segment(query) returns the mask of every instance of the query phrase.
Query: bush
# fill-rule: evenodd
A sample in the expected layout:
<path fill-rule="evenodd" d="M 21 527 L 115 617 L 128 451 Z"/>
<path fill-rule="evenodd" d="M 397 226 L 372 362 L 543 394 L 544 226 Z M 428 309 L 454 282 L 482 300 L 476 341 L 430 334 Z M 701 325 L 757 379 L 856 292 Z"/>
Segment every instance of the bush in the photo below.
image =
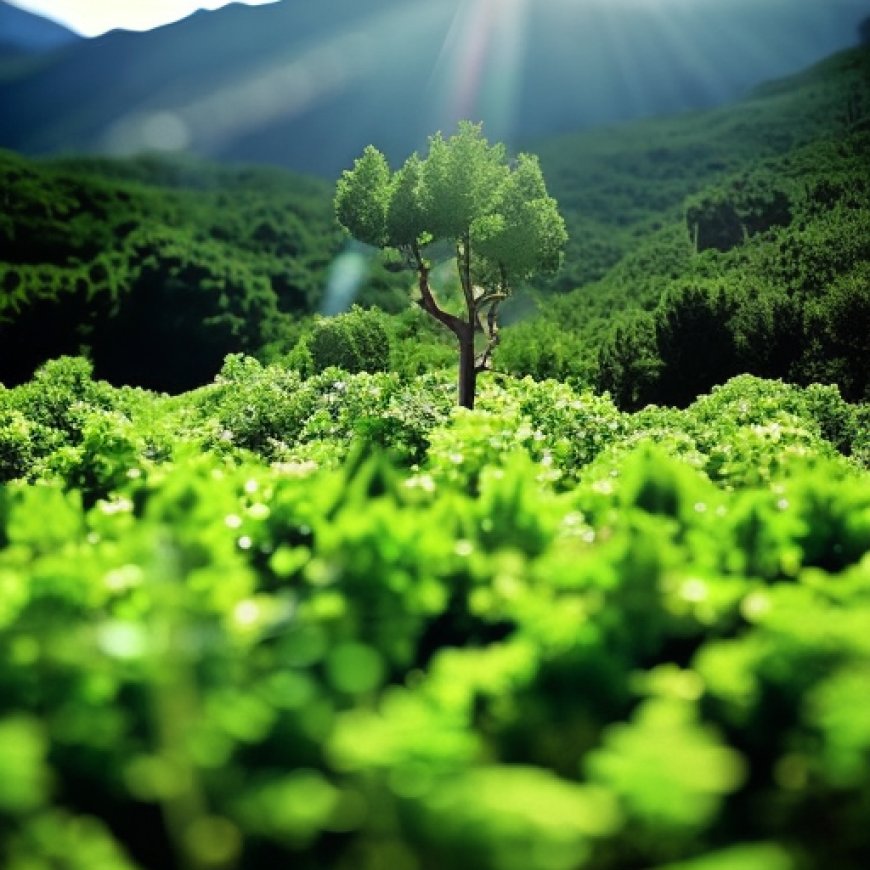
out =
<path fill-rule="evenodd" d="M 661 361 L 653 401 L 659 403 L 685 406 L 701 393 L 739 373 L 740 369 L 731 322 L 738 304 L 734 296 L 726 286 L 698 284 L 674 288 L 655 312 L 655 335 L 657 355 Z"/>
<path fill-rule="evenodd" d="M 794 368 L 796 376 L 803 382 L 816 381 L 839 384 L 845 397 L 852 401 L 870 401 L 870 375 L 866 361 L 870 355 L 870 265 L 864 262 L 851 272 L 842 276 L 829 287 L 826 294 L 810 302 L 805 313 L 806 333 L 812 339 Z"/>
<path fill-rule="evenodd" d="M 390 337 L 384 323 L 384 315 L 376 310 L 365 310 L 355 306 L 350 312 L 330 318 L 316 320 L 308 341 L 308 347 L 315 372 L 322 372 L 328 368 L 335 367 L 350 373 L 387 371 L 390 367 Z"/>
<path fill-rule="evenodd" d="M 584 355 L 585 349 L 580 344 L 579 336 L 544 317 L 538 317 L 506 327 L 501 331 L 499 344 L 495 356 L 495 367 L 500 371 L 519 377 L 529 376 L 539 380 L 553 379 L 589 382 L 591 374 L 589 362 Z"/>
<path fill-rule="evenodd" d="M 0 480 L 59 476 L 82 487 L 89 496 L 105 492 L 105 487 L 117 481 L 117 476 L 110 475 L 101 480 L 77 480 L 71 469 L 76 463 L 79 449 L 92 437 L 99 420 L 111 417 L 125 425 L 130 424 L 124 414 L 135 400 L 135 394 L 116 391 L 107 384 L 92 379 L 92 364 L 82 357 L 63 357 L 47 362 L 37 371 L 32 381 L 13 389 L 0 392 Z M 98 443 L 90 458 L 98 466 L 102 460 L 102 447 Z M 107 434 L 116 427 L 109 423 L 105 429 Z"/>
<path fill-rule="evenodd" d="M 653 401 L 656 394 L 656 386 L 662 365 L 656 345 L 655 321 L 651 315 L 643 312 L 625 318 L 615 324 L 599 349 L 596 385 L 599 390 L 608 392 L 622 410 L 634 411 Z"/>

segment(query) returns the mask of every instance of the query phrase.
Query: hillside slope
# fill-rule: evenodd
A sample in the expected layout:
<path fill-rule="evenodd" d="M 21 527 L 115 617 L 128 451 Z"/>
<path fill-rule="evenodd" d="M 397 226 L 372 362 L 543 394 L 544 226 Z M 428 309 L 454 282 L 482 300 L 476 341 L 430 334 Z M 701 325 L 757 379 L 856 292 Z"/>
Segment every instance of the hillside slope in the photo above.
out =
<path fill-rule="evenodd" d="M 570 253 L 555 286 L 568 290 L 600 277 L 664 220 L 681 220 L 684 199 L 707 186 L 768 158 L 782 155 L 818 139 L 842 137 L 856 120 L 870 113 L 870 50 L 866 46 L 840 52 L 797 74 L 761 85 L 740 101 L 712 110 L 618 125 L 576 134 L 523 143 L 539 156 L 550 187 L 572 229 Z"/>
<path fill-rule="evenodd" d="M 537 144 L 551 189 L 565 211 L 572 235 L 565 269 L 550 289 L 578 288 L 560 297 L 543 294 L 538 317 L 518 325 L 505 338 L 499 363 L 508 371 L 558 377 L 572 376 L 614 390 L 627 407 L 650 401 L 683 402 L 740 370 L 805 381 L 817 378 L 837 381 L 854 399 L 863 397 L 866 380 L 858 377 L 864 345 L 860 340 L 869 296 L 861 273 L 870 257 L 868 118 L 870 114 L 870 50 L 866 46 L 838 54 L 799 75 L 758 88 L 747 100 L 713 111 L 628 125 Z M 662 322 L 657 334 L 653 315 L 632 316 L 627 333 L 619 312 L 646 311 L 666 320 L 670 298 L 714 281 L 727 286 L 729 297 L 748 293 L 772 305 L 775 297 L 791 311 L 791 320 L 777 318 L 793 358 L 759 362 L 766 353 L 735 350 L 733 343 L 749 340 L 732 334 L 723 339 L 730 350 L 706 348 L 724 367 L 701 365 L 701 380 L 684 391 L 663 389 L 663 378 L 683 380 L 672 364 L 661 367 L 666 339 Z M 838 328 L 809 314 L 838 292 L 851 298 Z M 723 323 L 750 316 L 745 304 L 719 311 Z M 701 341 L 693 359 L 679 362 L 682 373 L 697 367 L 706 350 Z M 614 373 L 615 355 L 625 354 L 620 375 Z M 776 341 L 771 335 L 754 339 L 764 344 Z M 831 368 L 831 353 L 841 361 Z"/>
<path fill-rule="evenodd" d="M 758 82 L 796 70 L 854 41 L 857 22 L 866 10 L 861 0 L 831 0 L 823 4 L 776 0 L 709 0 L 701 11 L 691 2 L 659 6 L 636 0 L 590 0 L 577 4 L 545 0 L 499 4 L 497 14 L 489 4 L 459 0 L 367 0 L 323 0 L 317 3 L 286 1 L 259 7 L 233 5 L 145 33 L 114 32 L 82 44 L 36 69 L 7 78 L 0 90 L 0 145 L 28 153 L 83 151 L 130 153 L 154 148 L 179 149 L 236 160 L 274 163 L 332 177 L 370 142 L 397 160 L 424 143 L 427 135 L 464 117 L 484 120 L 491 138 L 516 142 L 521 137 L 548 135 L 625 118 L 649 116 L 714 105 L 734 99 Z"/>
<path fill-rule="evenodd" d="M 0 221 L 0 379 L 13 384 L 29 377 L 35 366 L 52 356 L 88 348 L 100 373 L 118 383 L 133 383 L 171 390 L 195 386 L 213 377 L 226 353 L 239 350 L 256 351 L 291 328 L 293 318 L 317 308 L 329 264 L 343 243 L 333 223 L 327 185 L 277 170 L 224 168 L 188 161 L 168 161 L 149 158 L 126 162 L 67 160 L 51 164 L 34 163 L 9 152 L 0 152 L 0 185 L 5 205 Z"/>

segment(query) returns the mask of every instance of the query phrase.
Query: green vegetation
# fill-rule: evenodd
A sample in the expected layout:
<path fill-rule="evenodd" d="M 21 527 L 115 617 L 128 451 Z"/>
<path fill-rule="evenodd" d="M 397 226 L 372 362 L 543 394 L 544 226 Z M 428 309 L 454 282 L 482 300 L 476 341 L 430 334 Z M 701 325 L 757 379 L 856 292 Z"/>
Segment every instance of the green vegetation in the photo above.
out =
<path fill-rule="evenodd" d="M 682 404 L 742 371 L 799 383 L 835 382 L 850 401 L 867 397 L 867 276 L 870 200 L 866 168 L 870 159 L 870 53 L 865 46 L 839 54 L 810 71 L 760 89 L 740 104 L 672 119 L 656 119 L 533 144 L 549 188 L 570 231 L 563 266 L 554 278 L 531 285 L 512 274 L 510 287 L 524 291 L 500 305 L 499 346 L 476 349 L 500 373 L 566 380 L 609 392 L 624 410 L 651 403 Z M 176 392 L 211 380 L 227 353 L 246 352 L 267 362 L 309 344 L 313 314 L 320 310 L 343 235 L 331 212 L 329 186 L 277 170 L 220 168 L 189 160 L 147 157 L 121 161 L 81 158 L 35 162 L 5 152 L 0 159 L 5 208 L 0 218 L 0 342 L 15 350 L 0 357 L 0 381 L 19 384 L 42 362 L 61 353 L 87 353 L 103 379 Z M 392 175 L 373 153 L 366 158 L 374 177 L 397 188 L 391 226 L 356 227 L 369 241 L 406 250 L 403 256 L 370 257 L 356 302 L 396 314 L 418 293 L 411 230 L 420 231 L 424 171 L 431 155 Z M 450 359 L 444 337 L 404 314 L 384 323 L 391 336 L 391 368 L 401 374 L 435 370 Z M 457 252 L 454 242 L 433 242 L 464 230 L 434 223 L 424 265 L 431 264 L 443 312 L 471 323 L 458 270 L 437 268 Z M 439 201 L 450 202 L 465 160 L 458 156 Z M 530 159 L 521 173 L 548 202 L 537 168 Z M 467 283 L 499 294 L 498 281 L 482 284 L 473 268 Z M 475 159 L 499 163 L 498 149 L 484 149 Z M 440 139 L 444 160 L 460 147 Z M 370 216 L 386 219 L 387 195 Z M 477 220 L 478 243 L 493 230 Z M 515 215 L 517 225 L 532 223 L 521 209 Z"/>
<path fill-rule="evenodd" d="M 0 154 L 0 183 L 4 203 L 0 223 L 0 343 L 16 350 L 0 359 L 0 380 L 8 384 L 28 379 L 37 365 L 58 354 L 88 351 L 99 375 L 115 382 L 173 391 L 189 389 L 212 379 L 227 352 L 268 354 L 293 346 L 303 318 L 319 309 L 330 265 L 342 246 L 341 234 L 329 210 L 329 186 L 273 169 L 223 169 L 196 161 L 146 157 L 125 162 L 85 158 L 36 163 L 6 152 Z M 376 268 L 371 295 L 359 301 L 395 308 L 396 278 Z"/>
<path fill-rule="evenodd" d="M 866 418 L 828 386 L 803 389 L 744 375 L 682 410 L 620 413 L 610 400 L 551 381 L 485 380 L 474 412 L 454 407 L 450 374 L 409 382 L 390 372 L 350 374 L 334 368 L 303 380 L 296 371 L 230 356 L 215 383 L 175 398 L 94 382 L 85 360 L 64 358 L 45 366 L 32 382 L 0 393 L 0 469 L 9 482 L 0 491 L 0 774 L 0 861 L 8 868 L 267 867 L 569 870 L 626 867 L 858 867 L 870 846 L 865 820 L 870 752 L 863 712 L 870 657 L 870 484 Z"/>
<path fill-rule="evenodd" d="M 318 318 L 311 331 L 301 343 L 298 351 L 302 356 L 297 368 L 306 371 L 308 359 L 314 371 L 321 372 L 334 366 L 351 373 L 387 371 L 390 367 L 390 331 L 383 315 L 376 310 L 366 310 L 354 306 L 350 312 L 329 318 Z"/>
<path fill-rule="evenodd" d="M 870 53 L 866 46 L 842 53 L 801 75 L 759 89 L 746 101 L 714 111 L 566 137 L 536 146 L 550 188 L 565 214 L 570 236 L 565 267 L 539 303 L 539 315 L 504 330 L 496 368 L 510 373 L 563 378 L 609 390 L 623 408 L 638 408 L 649 402 L 683 404 L 740 371 L 803 383 L 835 381 L 852 401 L 867 398 L 868 313 L 867 269 L 870 239 Z"/>
<path fill-rule="evenodd" d="M 440 133 L 430 138 L 428 155 L 422 160 L 415 152 L 394 175 L 383 154 L 371 145 L 338 182 L 335 203 L 338 220 L 355 238 L 367 244 L 397 252 L 416 273 L 420 308 L 453 333 L 459 348 L 458 404 L 469 409 L 474 408 L 477 374 L 492 369 L 492 355 L 499 342 L 498 310 L 511 296 L 516 285 L 542 272 L 556 272 L 568 236 L 554 200 L 548 196 L 537 158 L 521 153 L 512 166 L 502 145 L 489 146 L 479 126 L 466 122 L 446 141 Z M 429 279 L 433 266 L 429 251 L 446 242 L 452 250 L 462 293 L 461 314 L 455 315 L 437 300 Z M 476 354 L 475 334 L 485 334 L 486 346 Z"/>
<path fill-rule="evenodd" d="M 848 399 L 861 400 L 870 397 L 865 360 L 870 352 L 870 294 L 866 291 L 870 255 L 870 185 L 866 171 L 870 155 L 870 133 L 861 133 L 803 148 L 749 176 L 742 176 L 691 201 L 687 207 L 687 230 L 696 240 L 697 253 L 688 252 L 681 275 L 661 284 L 661 296 L 652 312 L 617 323 L 599 351 L 598 384 L 623 398 L 624 407 L 637 407 L 648 402 L 686 404 L 704 390 L 742 371 L 799 382 L 837 382 Z M 634 373 L 644 359 L 648 363 L 643 378 Z"/>
<path fill-rule="evenodd" d="M 0 644 L 0 866 L 14 870 L 384 870 L 794 870 L 866 867 L 870 797 L 870 418 L 867 371 L 870 300 L 867 50 L 850 52 L 728 110 L 565 140 L 543 149 L 542 167 L 572 229 L 565 270 L 546 288 L 517 280 L 559 259 L 561 221 L 531 157 L 509 166 L 470 126 L 393 175 L 373 148 L 339 184 L 338 216 L 360 239 L 410 252 L 423 305 L 407 306 L 410 281 L 394 258 L 345 251 L 370 270 L 356 308 L 332 318 L 317 315 L 344 243 L 323 186 L 271 170 L 233 170 L 159 159 L 31 161 L 3 154 L 0 222 Z M 430 269 L 450 317 L 496 307 L 513 324 L 487 337 L 494 368 L 473 385 L 474 409 L 455 406 L 455 349 L 426 299 Z M 489 206 L 513 186 L 538 193 L 515 226 Z"/>

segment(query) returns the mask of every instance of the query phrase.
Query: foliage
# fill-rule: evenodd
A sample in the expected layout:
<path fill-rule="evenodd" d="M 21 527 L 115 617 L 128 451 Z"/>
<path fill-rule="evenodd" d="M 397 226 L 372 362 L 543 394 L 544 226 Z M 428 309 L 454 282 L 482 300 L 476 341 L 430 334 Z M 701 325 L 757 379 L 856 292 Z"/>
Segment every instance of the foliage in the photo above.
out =
<path fill-rule="evenodd" d="M 4 151 L 0 156 L 0 181 L 5 197 L 0 223 L 0 343 L 15 350 L 0 359 L 0 379 L 8 385 L 26 380 L 47 358 L 87 350 L 99 376 L 115 382 L 175 391 L 196 387 L 213 377 L 229 352 L 261 353 L 267 345 L 287 345 L 293 335 L 295 318 L 319 310 L 330 264 L 340 251 L 341 238 L 329 209 L 328 190 L 321 183 L 278 170 L 221 168 L 193 160 L 147 157 L 116 161 L 88 158 L 35 162 Z M 375 268 L 371 287 L 379 303 L 389 304 L 400 280 Z"/>
<path fill-rule="evenodd" d="M 472 410 L 453 407 L 448 345 L 424 310 L 389 317 L 363 308 L 333 319 L 302 318 L 314 305 L 291 303 L 300 267 L 314 280 L 338 248 L 313 186 L 281 194 L 280 173 L 212 170 L 162 160 L 61 162 L 40 166 L 5 156 L 15 207 L 0 215 L 4 327 L 35 339 L 10 366 L 44 362 L 34 377 L 0 394 L 0 866 L 73 870 L 247 870 L 288 865 L 313 870 L 575 870 L 863 867 L 869 854 L 870 744 L 865 688 L 870 677 L 870 409 L 867 404 L 867 135 L 856 118 L 837 130 L 842 83 L 860 79 L 864 55 L 854 52 L 729 110 L 635 128 L 620 153 L 610 132 L 585 140 L 600 161 L 573 158 L 555 184 L 588 183 L 589 204 L 568 197 L 568 220 L 590 231 L 568 249 L 590 251 L 581 291 L 543 299 L 537 320 L 520 308 Z M 534 229 L 521 203 L 545 192 L 534 160 L 509 165 L 471 127 L 392 174 L 374 149 L 344 178 L 348 219 L 371 242 L 409 248 L 468 229 L 456 252 L 481 251 L 471 288 L 515 248 L 517 275 L 556 251 L 522 245 L 520 223 L 495 209 L 471 219 L 494 190 Z M 223 362 L 215 381 L 176 396 L 110 386 L 104 378 L 109 336 L 125 335 L 135 353 L 112 366 L 179 366 L 157 341 L 188 341 L 199 379 Z M 696 252 L 689 209 L 715 235 L 717 215 L 734 212 L 740 234 Z M 55 356 L 62 336 L 67 352 L 88 343 L 94 359 Z M 370 280 L 401 287 L 386 259 Z M 132 344 L 135 324 L 147 326 L 148 346 Z"/>
<path fill-rule="evenodd" d="M 358 439 L 390 449 L 400 456 L 420 457 L 428 446 L 428 432 L 446 416 L 450 401 L 443 380 L 423 378 L 412 386 L 404 383 L 393 373 L 351 374 L 333 367 L 304 380 L 294 370 L 278 365 L 264 366 L 251 357 L 229 356 L 215 384 L 193 393 L 180 420 L 184 441 L 231 455 L 239 450 L 254 452 L 267 459 L 284 461 L 316 459 L 333 465 L 348 453 L 352 442 Z"/>
<path fill-rule="evenodd" d="M 48 362 L 37 371 L 33 381 L 13 389 L 0 392 L 0 480 L 60 476 L 81 489 L 87 499 L 94 499 L 120 483 L 139 454 L 159 454 L 145 407 L 152 402 L 146 394 L 130 389 L 114 390 L 108 384 L 91 380 L 92 366 L 85 359 L 68 357 Z M 139 424 L 135 430 L 129 418 L 135 414 Z"/>
<path fill-rule="evenodd" d="M 648 402 L 686 404 L 700 393 L 741 371 L 808 384 L 814 382 L 836 383 L 847 398 L 856 402 L 867 398 L 866 348 L 868 295 L 867 266 L 870 212 L 870 191 L 864 178 L 870 138 L 863 134 L 836 145 L 826 142 L 810 147 L 771 167 L 768 179 L 785 178 L 794 193 L 794 219 L 785 226 L 743 235 L 745 240 L 723 252 L 712 250 L 686 260 L 681 277 L 667 276 L 653 315 L 654 337 L 644 316 L 624 317 L 600 346 L 596 383 L 619 397 L 623 408 L 637 408 Z"/>
<path fill-rule="evenodd" d="M 866 263 L 868 259 L 868 52 L 859 46 L 789 79 L 759 89 L 741 103 L 678 118 L 649 120 L 535 143 L 541 172 L 530 159 L 513 163 L 515 183 L 497 213 L 475 224 L 474 253 L 495 256 L 522 251 L 554 250 L 535 219 L 544 183 L 558 201 L 569 232 L 564 263 L 557 276 L 537 275 L 516 299 L 526 305 L 499 309 L 506 324 L 488 361 L 494 370 L 541 379 L 553 377 L 608 390 L 626 410 L 652 402 L 687 402 L 738 371 L 801 383 L 834 382 L 852 402 L 866 397 Z M 342 241 L 322 184 L 270 168 L 220 168 L 191 159 L 145 156 L 128 160 L 73 158 L 35 162 L 4 152 L 0 169 L 7 200 L 0 218 L 0 342 L 15 349 L 0 360 L 0 379 L 8 385 L 25 381 L 42 362 L 62 354 L 88 354 L 99 377 L 179 392 L 212 379 L 226 353 L 245 353 L 272 362 L 297 347 L 294 365 L 303 375 L 312 371 L 305 339 Z M 470 136 L 462 147 L 448 139 L 393 174 L 373 149 L 365 156 L 368 182 L 390 181 L 363 209 L 375 223 L 361 234 L 380 245 L 388 232 L 400 247 L 447 230 L 497 173 L 498 147 L 490 153 Z M 678 368 L 659 355 L 649 321 L 674 319 L 674 301 L 690 287 L 718 287 L 728 310 L 727 363 Z M 409 323 L 405 312 L 392 323 L 391 368 L 402 376 L 434 371 L 449 364 L 448 334 Z M 394 253 L 381 258 L 371 255 L 356 302 L 398 312 L 403 308 L 412 282 Z M 444 241 L 425 250 L 446 314 L 463 310 L 463 289 L 436 268 L 456 249 Z M 694 227 L 704 215 L 705 234 L 715 236 L 714 217 L 731 216 L 720 244 L 694 238 Z M 691 353 L 698 339 L 685 331 L 665 341 L 676 359 Z M 423 221 L 428 187 L 443 198 L 444 212 L 428 228 Z M 343 211 L 366 189 L 362 173 Z M 472 288 L 493 277 L 485 269 L 469 279 Z M 489 348 L 477 334 L 476 363 Z"/>
<path fill-rule="evenodd" d="M 581 349 L 577 346 L 577 337 L 574 332 L 553 321 L 540 318 L 530 318 L 511 325 L 501 332 L 495 367 L 500 371 L 518 376 L 529 375 L 541 380 L 548 379 L 562 380 L 575 379 L 589 384 L 593 373 L 592 367 L 585 364 Z"/>
<path fill-rule="evenodd" d="M 787 192 L 777 188 L 768 174 L 757 174 L 732 180 L 726 188 L 712 188 L 686 202 L 686 224 L 697 252 L 713 248 L 722 251 L 727 251 L 744 242 L 747 237 L 768 230 L 772 227 L 789 225 L 792 218 L 790 198 Z"/>
<path fill-rule="evenodd" d="M 385 371 L 389 369 L 391 352 L 390 339 L 382 314 L 354 306 L 350 312 L 331 318 L 322 318 L 316 321 L 307 342 L 307 346 L 314 370 L 319 373 L 330 367 L 336 367 L 351 373 Z"/>
<path fill-rule="evenodd" d="M 214 384 L 175 398 L 113 388 L 92 379 L 85 361 L 65 358 L 46 366 L 35 381 L 0 393 L 1 433 L 17 430 L 28 478 L 0 487 L 0 823 L 3 866 L 255 868 L 287 864 L 313 869 L 397 866 L 556 870 L 614 870 L 628 866 L 856 866 L 870 847 L 863 812 L 870 788 L 863 698 L 868 670 L 870 503 L 867 472 L 841 454 L 866 440 L 866 414 L 828 387 L 801 388 L 742 375 L 681 411 L 657 408 L 625 415 L 608 399 L 555 382 L 493 378 L 482 385 L 477 410 L 454 409 L 445 376 L 405 382 L 394 374 L 326 371 L 303 380 L 297 371 L 232 355 Z"/>
<path fill-rule="evenodd" d="M 867 179 L 868 54 L 866 47 L 847 51 L 800 75 L 759 90 L 742 103 L 676 119 L 660 119 L 548 141 L 538 147 L 548 184 L 563 208 L 571 235 L 560 279 L 539 294 L 538 317 L 520 324 L 516 342 L 505 329 L 503 362 L 496 353 L 495 367 L 540 378 L 551 375 L 551 355 L 515 352 L 522 336 L 537 328 L 574 348 L 573 357 L 558 360 L 560 374 L 611 392 L 627 410 L 652 402 L 687 402 L 738 371 L 807 383 L 836 382 L 851 401 L 866 396 L 862 316 L 868 288 L 862 270 L 868 259 L 870 195 Z M 650 334 L 648 314 L 671 320 L 675 295 L 711 282 L 720 288 L 730 311 L 725 366 L 705 359 L 700 369 L 676 369 L 660 356 Z M 688 328 L 666 343 L 681 353 L 701 345 Z M 841 112 L 847 103 L 860 115 L 844 125 Z M 850 329 L 838 311 L 849 310 Z"/>

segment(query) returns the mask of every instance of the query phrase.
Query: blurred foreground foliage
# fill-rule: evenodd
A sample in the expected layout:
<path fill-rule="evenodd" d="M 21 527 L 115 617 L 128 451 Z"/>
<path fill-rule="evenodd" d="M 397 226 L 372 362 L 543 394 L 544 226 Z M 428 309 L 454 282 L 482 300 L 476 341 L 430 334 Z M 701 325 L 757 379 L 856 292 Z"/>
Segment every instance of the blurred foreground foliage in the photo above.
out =
<path fill-rule="evenodd" d="M 488 378 L 474 413 L 454 408 L 450 374 L 408 379 L 389 372 L 352 374 L 330 367 L 305 379 L 296 369 L 232 355 L 213 384 L 174 398 L 94 381 L 84 359 L 55 359 L 28 382 L 0 395 L 0 718 L 0 863 L 11 870 L 121 868 L 406 868 L 410 870 L 614 870 L 627 867 L 758 868 L 863 867 L 870 849 L 870 735 L 865 694 L 870 672 L 870 500 L 866 407 L 846 404 L 835 388 L 738 377 L 682 410 L 650 407 L 635 415 L 619 412 L 610 399 L 553 382 Z"/>

